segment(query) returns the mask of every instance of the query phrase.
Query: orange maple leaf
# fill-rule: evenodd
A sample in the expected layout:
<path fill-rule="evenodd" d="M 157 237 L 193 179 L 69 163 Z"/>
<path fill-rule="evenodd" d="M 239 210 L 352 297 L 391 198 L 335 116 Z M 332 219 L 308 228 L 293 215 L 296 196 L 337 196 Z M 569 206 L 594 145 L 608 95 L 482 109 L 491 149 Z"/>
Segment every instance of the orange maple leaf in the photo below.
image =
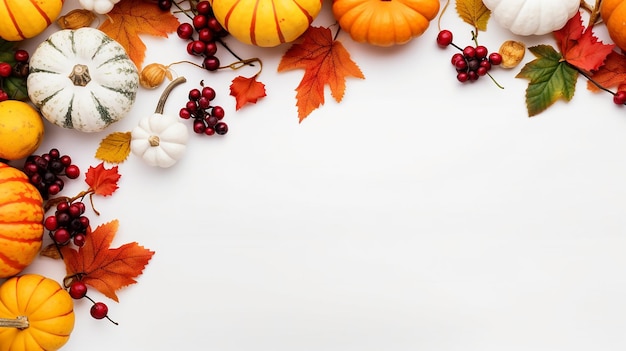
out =
<path fill-rule="evenodd" d="M 618 88 L 626 83 L 626 56 L 613 51 L 608 55 L 604 64 L 597 71 L 593 73 L 592 77 L 594 81 L 605 88 L 618 87 Z M 588 89 L 592 91 L 598 91 L 601 89 L 588 80 L 587 85 Z"/>
<path fill-rule="evenodd" d="M 569 20 L 563 28 L 553 33 L 565 61 L 578 68 L 589 72 L 596 70 L 603 64 L 608 54 L 613 51 L 615 44 L 603 44 L 593 33 L 591 28 L 585 28 L 582 23 L 580 12 L 577 12 L 577 14 Z"/>
<path fill-rule="evenodd" d="M 153 2 L 142 0 L 125 0 L 117 3 L 111 11 L 107 14 L 108 18 L 100 25 L 99 29 L 118 42 L 124 47 L 131 59 L 139 69 L 141 68 L 145 57 L 146 46 L 139 36 L 141 34 L 146 34 L 161 37 L 168 37 L 168 33 L 175 32 L 180 24 L 179 20 L 169 11 L 161 11 L 155 6 Z"/>
<path fill-rule="evenodd" d="M 324 91 L 325 85 L 329 85 L 333 98 L 340 103 L 345 93 L 346 77 L 350 76 L 363 79 L 365 78 L 358 66 L 352 61 L 348 52 L 340 42 L 333 39 L 329 28 L 317 27 L 311 27 L 302 35 L 302 41 L 293 45 L 282 57 L 278 67 L 278 72 L 300 68 L 304 68 L 305 72 L 302 80 L 296 89 L 296 96 L 300 123 L 314 110 L 324 103 Z"/>
<path fill-rule="evenodd" d="M 135 278 L 140 275 L 154 254 L 154 252 L 139 245 L 135 242 L 125 244 L 117 248 L 111 249 L 110 245 L 118 229 L 119 224 L 116 219 L 91 231 L 90 227 L 85 236 L 85 244 L 77 250 L 69 246 L 62 246 L 61 251 L 66 267 L 67 276 L 82 280 L 86 284 L 91 286 L 112 300 L 120 302 L 115 292 L 126 286 L 136 283 Z"/>
<path fill-rule="evenodd" d="M 90 191 L 94 194 L 105 196 L 110 195 L 118 189 L 117 182 L 121 176 L 118 172 L 118 166 L 115 166 L 109 169 L 105 169 L 103 161 L 95 167 L 90 166 L 87 172 L 85 181 L 90 186 Z"/>
<path fill-rule="evenodd" d="M 255 76 L 248 78 L 241 76 L 234 78 L 230 87 L 230 95 L 236 97 L 236 110 L 238 110 L 247 103 L 256 103 L 258 99 L 266 96 L 265 84 L 257 81 Z"/>

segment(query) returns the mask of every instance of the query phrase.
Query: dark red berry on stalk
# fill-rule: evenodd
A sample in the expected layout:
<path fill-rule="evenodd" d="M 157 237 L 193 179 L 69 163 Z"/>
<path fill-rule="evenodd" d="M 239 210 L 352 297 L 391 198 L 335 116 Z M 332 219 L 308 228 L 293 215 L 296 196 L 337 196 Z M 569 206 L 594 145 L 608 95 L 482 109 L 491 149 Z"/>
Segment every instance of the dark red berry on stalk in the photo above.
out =
<path fill-rule="evenodd" d="M 626 91 L 619 91 L 615 93 L 613 97 L 613 102 L 618 105 L 622 105 L 626 104 Z"/>
<path fill-rule="evenodd" d="M 186 40 L 191 38 L 194 32 L 194 29 L 192 25 L 188 23 L 183 23 L 178 26 L 177 31 L 177 35 L 182 39 Z"/>
<path fill-rule="evenodd" d="M 446 47 L 450 45 L 452 43 L 453 39 L 453 35 L 451 31 L 447 30 L 442 30 L 438 33 L 437 40 L 436 38 L 437 44 L 441 47 Z"/>
<path fill-rule="evenodd" d="M 14 59 L 18 62 L 27 62 L 29 59 L 29 54 L 26 50 L 20 49 L 19 49 L 14 52 Z"/>
<path fill-rule="evenodd" d="M 203 15 L 210 15 L 212 11 L 211 5 L 210 5 L 209 1 L 201 1 L 197 3 L 196 8 L 197 13 Z"/>
<path fill-rule="evenodd" d="M 74 299 L 80 299 L 87 295 L 86 294 L 88 289 L 86 284 L 83 282 L 78 280 L 71 283 L 68 291 L 70 296 Z"/>
<path fill-rule="evenodd" d="M 159 0 L 158 2 L 158 6 L 160 10 L 165 11 L 169 11 L 171 8 L 172 4 L 172 0 Z"/>
<path fill-rule="evenodd" d="M 220 62 L 218 58 L 214 56 L 209 56 L 204 59 L 203 63 L 203 67 L 208 70 L 210 71 L 214 71 L 220 68 Z"/>
<path fill-rule="evenodd" d="M 228 131 L 228 127 L 226 123 L 222 122 L 218 122 L 215 126 L 215 132 L 219 135 L 223 135 L 227 133 Z"/>
<path fill-rule="evenodd" d="M 207 16 L 199 14 L 195 16 L 194 16 L 192 20 L 193 24 L 193 27 L 197 30 L 207 27 L 208 21 L 208 20 Z"/>
<path fill-rule="evenodd" d="M 475 48 L 475 57 L 479 58 L 480 59 L 487 57 L 488 53 L 488 49 L 484 46 L 480 45 Z"/>
<path fill-rule="evenodd" d="M 217 43 L 213 41 L 211 41 L 206 43 L 206 46 L 204 54 L 206 56 L 212 56 L 216 54 L 217 52 L 218 46 L 217 48 Z"/>
<path fill-rule="evenodd" d="M 5 62 L 0 62 L 0 77 L 5 78 L 7 78 L 11 76 L 13 69 L 11 65 L 9 63 Z"/>
<path fill-rule="evenodd" d="M 101 302 L 97 302 L 92 305 L 92 306 L 90 310 L 90 313 L 93 318 L 98 319 L 102 319 L 108 316 L 108 307 L 105 303 Z"/>
<path fill-rule="evenodd" d="M 208 28 L 203 28 L 198 31 L 198 40 L 199 40 L 205 43 L 205 44 L 213 41 L 214 39 L 212 31 Z"/>
<path fill-rule="evenodd" d="M 476 50 L 475 48 L 471 46 L 468 46 L 463 49 L 463 55 L 467 58 L 474 58 L 476 55 Z"/>
<path fill-rule="evenodd" d="M 502 61 L 502 57 L 499 53 L 495 52 L 489 55 L 489 62 L 493 65 L 500 65 Z"/>
<path fill-rule="evenodd" d="M 75 179 L 79 177 L 80 175 L 80 170 L 78 166 L 71 164 L 65 168 L 65 174 L 68 178 L 72 179 Z"/>

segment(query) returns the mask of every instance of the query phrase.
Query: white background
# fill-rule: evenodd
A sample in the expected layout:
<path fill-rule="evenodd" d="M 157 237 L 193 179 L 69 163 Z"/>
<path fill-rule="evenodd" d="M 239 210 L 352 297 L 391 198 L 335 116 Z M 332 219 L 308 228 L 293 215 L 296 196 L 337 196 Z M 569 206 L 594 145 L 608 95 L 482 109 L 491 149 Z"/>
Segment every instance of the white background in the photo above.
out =
<path fill-rule="evenodd" d="M 626 112 L 606 93 L 591 94 L 581 76 L 572 102 L 559 102 L 537 117 L 528 118 L 523 97 L 528 80 L 514 78 L 520 69 L 495 68 L 490 72 L 505 89 L 499 89 L 486 77 L 472 84 L 457 83 L 450 59 L 456 49 L 439 49 L 434 41 L 438 31 L 436 19 L 424 35 L 401 47 L 379 48 L 353 42 L 345 31 L 338 36 L 364 74 L 365 80 L 348 78 L 344 101 L 336 103 L 327 90 L 326 103 L 298 124 L 295 91 L 304 71 L 276 72 L 279 60 L 289 45 L 264 50 L 227 39 L 230 46 L 242 57 L 261 57 L 264 69 L 258 79 L 266 85 L 267 97 L 236 112 L 228 85 L 238 75 L 251 76 L 256 70 L 205 72 L 188 64 L 175 66 L 175 72 L 189 80 L 174 90 L 164 111 L 176 115 L 200 79 L 217 90 L 216 103 L 226 108 L 227 136 L 192 136 L 185 157 L 171 169 L 152 168 L 132 154 L 120 167 L 119 189 L 110 197 L 94 197 L 99 216 L 88 211 L 94 226 L 119 218 L 120 226 L 113 247 L 134 241 L 157 252 L 135 284 L 120 290 L 118 304 L 91 290 L 90 297 L 107 302 L 116 325 L 89 317 L 89 300 L 76 301 L 77 324 L 65 350 L 92 350 L 332 351 L 336 350 L 505 351 L 625 350 L 626 346 L 626 254 Z M 83 171 L 101 162 L 94 157 L 99 141 L 112 131 L 130 131 L 142 116 L 153 112 L 162 89 L 140 91 L 130 115 L 102 133 L 85 134 L 46 124 L 46 136 L 39 153 L 55 147 L 71 155 Z M 167 39 L 143 37 L 148 47 L 146 63 L 188 60 L 184 42 L 173 35 Z M 479 42 L 495 52 L 504 39 L 520 39 L 528 45 L 555 43 L 552 36 L 517 38 L 491 21 L 486 32 L 479 33 Z M 471 26 L 461 21 L 451 5 L 444 14 L 440 25 L 453 31 L 459 47 L 471 44 Z M 40 257 L 27 271 L 41 273 L 61 281 L 65 273 L 63 263 Z M 87 188 L 83 181 L 69 181 L 63 194 L 72 196 Z M 329 0 L 313 25 L 332 25 Z M 24 45 L 31 48 L 59 28 L 54 26 Z M 222 64 L 235 60 L 224 48 L 219 49 Z M 63 14 L 78 6 L 78 2 L 67 0 Z M 606 42 L 606 33 L 598 26 L 595 33 Z M 523 63 L 534 58 L 528 51 Z"/>

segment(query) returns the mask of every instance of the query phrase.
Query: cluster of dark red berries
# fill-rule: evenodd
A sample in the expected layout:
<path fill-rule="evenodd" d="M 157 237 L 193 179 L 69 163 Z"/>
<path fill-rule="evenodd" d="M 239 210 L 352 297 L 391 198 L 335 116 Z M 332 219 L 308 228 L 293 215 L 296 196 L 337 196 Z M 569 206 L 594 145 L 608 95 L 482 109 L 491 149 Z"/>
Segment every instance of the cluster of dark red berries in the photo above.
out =
<path fill-rule="evenodd" d="M 23 168 L 24 173 L 29 177 L 29 182 L 35 186 L 41 194 L 43 199 L 48 199 L 49 196 L 58 194 L 63 188 L 65 184 L 63 177 L 71 179 L 77 179 L 80 175 L 80 170 L 78 166 L 72 163 L 72 158 L 68 155 L 62 155 L 57 148 L 52 148 L 46 153 L 39 155 L 31 155 L 26 158 Z"/>
<path fill-rule="evenodd" d="M 184 119 L 193 119 L 193 131 L 198 134 L 212 135 L 216 134 L 223 135 L 228 132 L 228 125 L 222 121 L 225 115 L 224 109 L 218 105 L 213 105 L 213 101 L 216 97 L 216 93 L 214 89 L 208 86 L 205 86 L 202 80 L 200 89 L 196 88 L 190 90 L 188 96 L 188 100 L 185 106 L 179 112 L 179 116 Z"/>
<path fill-rule="evenodd" d="M 437 37 L 437 44 L 443 48 L 450 46 L 450 45 L 458 49 L 461 53 L 455 53 L 452 57 L 451 62 L 457 73 L 457 80 L 461 82 L 470 82 L 478 80 L 482 76 L 488 75 L 493 66 L 501 65 L 502 60 L 502 56 L 496 52 L 490 53 L 486 47 L 481 45 L 469 46 L 462 48 L 453 43 L 453 34 L 448 30 L 441 30 Z"/>
<path fill-rule="evenodd" d="M 181 23 L 177 29 L 177 33 L 178 37 L 184 40 L 188 40 L 187 51 L 189 55 L 203 57 L 202 67 L 210 71 L 214 71 L 220 68 L 220 60 L 215 56 L 218 50 L 217 41 L 228 34 L 215 17 L 209 1 L 201 1 L 196 4 L 194 14 L 191 18 L 191 23 Z"/>

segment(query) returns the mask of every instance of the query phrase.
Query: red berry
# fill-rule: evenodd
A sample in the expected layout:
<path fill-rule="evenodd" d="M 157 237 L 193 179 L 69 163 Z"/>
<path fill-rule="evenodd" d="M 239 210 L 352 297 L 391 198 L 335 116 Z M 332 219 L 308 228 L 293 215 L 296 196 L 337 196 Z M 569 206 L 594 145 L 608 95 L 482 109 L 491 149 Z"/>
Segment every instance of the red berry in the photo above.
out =
<path fill-rule="evenodd" d="M 86 284 L 84 282 L 80 281 L 75 281 L 70 284 L 69 291 L 68 291 L 70 296 L 74 299 L 80 299 L 87 295 L 86 294 L 88 289 Z"/>
<path fill-rule="evenodd" d="M 90 313 L 93 318 L 98 319 L 102 319 L 106 317 L 107 317 L 108 311 L 108 307 L 105 303 L 101 302 L 97 302 L 92 305 L 92 306 L 90 310 Z"/>
<path fill-rule="evenodd" d="M 29 59 L 29 54 L 26 50 L 20 49 L 19 49 L 15 51 L 14 55 L 14 59 L 18 62 L 27 62 Z"/>
<path fill-rule="evenodd" d="M 80 233 L 76 233 L 73 238 L 73 242 L 75 246 L 82 247 L 85 243 L 86 239 L 84 234 Z"/>
<path fill-rule="evenodd" d="M 212 109 L 212 115 L 216 117 L 216 118 L 220 120 L 225 116 L 225 112 L 223 108 L 220 106 L 214 106 Z"/>
<path fill-rule="evenodd" d="M 4 78 L 8 78 L 11 74 L 13 70 L 11 65 L 9 63 L 5 62 L 0 62 L 0 77 Z"/>
<path fill-rule="evenodd" d="M 203 41 L 201 42 L 207 43 L 212 42 L 214 39 L 212 31 L 208 28 L 203 28 L 198 31 L 198 40 Z"/>
<path fill-rule="evenodd" d="M 468 46 L 463 49 L 463 55 L 467 58 L 474 58 L 476 55 L 476 50 L 475 48 L 471 46 Z"/>
<path fill-rule="evenodd" d="M 502 60 L 502 57 L 500 53 L 494 52 L 489 55 L 489 62 L 493 65 L 497 65 L 501 64 Z"/>
<path fill-rule="evenodd" d="M 48 189 L 47 187 L 48 193 L 50 195 L 55 195 L 59 193 L 62 189 L 60 185 L 55 183 L 48 185 Z"/>
<path fill-rule="evenodd" d="M 449 46 L 452 42 L 453 38 L 453 35 L 451 31 L 447 30 L 442 30 L 438 33 L 437 40 L 436 38 L 437 44 L 441 47 L 445 47 Z"/>
<path fill-rule="evenodd" d="M 208 18 L 204 15 L 199 14 L 195 16 L 194 16 L 192 20 L 193 24 L 193 27 L 197 30 L 207 27 Z"/>
<path fill-rule="evenodd" d="M 194 32 L 194 29 L 192 25 L 188 23 L 183 23 L 178 26 L 177 31 L 177 35 L 182 39 L 186 40 L 191 38 Z"/>
<path fill-rule="evenodd" d="M 204 52 L 206 48 L 206 44 L 203 42 L 199 40 L 194 40 L 196 41 L 191 42 L 191 53 L 194 55 L 202 55 Z"/>
<path fill-rule="evenodd" d="M 202 2 L 198 2 L 196 6 L 196 11 L 199 13 L 197 14 L 207 15 L 211 14 L 212 9 L 210 4 L 209 1 L 200 1 Z"/>
<path fill-rule="evenodd" d="M 228 131 L 228 127 L 226 123 L 222 122 L 218 122 L 215 126 L 215 132 L 220 135 L 223 135 L 227 133 Z"/>
<path fill-rule="evenodd" d="M 189 101 L 190 100 L 197 101 L 202 95 L 200 90 L 198 89 L 191 89 L 188 94 Z"/>
<path fill-rule="evenodd" d="M 67 229 L 63 228 L 58 228 L 53 234 L 53 238 L 56 243 L 59 244 L 63 245 L 67 243 L 71 238 L 70 232 Z"/>
<path fill-rule="evenodd" d="M 208 127 L 206 128 L 204 133 L 209 136 L 214 135 L 215 133 L 215 129 L 211 127 Z"/>
<path fill-rule="evenodd" d="M 207 56 L 203 62 L 203 67 L 208 70 L 210 71 L 214 71 L 220 68 L 220 62 L 218 58 L 214 56 Z"/>
<path fill-rule="evenodd" d="M 464 59 L 462 60 L 457 60 L 457 62 L 455 64 L 455 68 L 460 71 L 465 70 L 467 69 L 468 65 L 467 61 Z"/>
<path fill-rule="evenodd" d="M 204 54 L 206 56 L 214 56 L 217 52 L 218 47 L 217 46 L 216 42 L 212 41 L 206 43 L 206 46 Z"/>
<path fill-rule="evenodd" d="M 56 211 L 60 213 L 66 212 L 68 211 L 70 206 L 69 202 L 65 201 L 58 203 L 56 207 Z"/>
<path fill-rule="evenodd" d="M 622 105 L 626 104 L 626 91 L 618 91 L 614 94 L 613 99 L 614 103 L 618 105 Z"/>
<path fill-rule="evenodd" d="M 70 156 L 66 155 L 64 155 L 60 157 L 60 159 L 61 163 L 66 167 L 70 165 L 71 165 L 72 160 Z"/>
<path fill-rule="evenodd" d="M 487 57 L 488 51 L 488 49 L 484 46 L 480 45 L 475 48 L 475 55 L 476 57 L 481 59 Z"/>
<path fill-rule="evenodd" d="M 211 29 L 212 30 L 214 34 L 218 34 L 218 35 L 226 33 L 225 32 L 225 31 L 221 24 L 219 23 L 215 17 L 209 17 L 207 21 L 207 27 Z"/>
<path fill-rule="evenodd" d="M 53 231 L 57 229 L 58 227 L 58 222 L 56 216 L 52 215 L 53 216 L 48 216 L 44 221 L 44 227 L 48 230 Z"/>
<path fill-rule="evenodd" d="M 216 92 L 213 88 L 206 86 L 207 87 L 203 87 L 201 94 L 204 97 L 210 100 L 213 100 L 216 96 Z"/>
<path fill-rule="evenodd" d="M 0 90 L 0 102 L 3 101 L 9 100 L 9 96 L 7 92 L 1 89 Z"/>
<path fill-rule="evenodd" d="M 179 112 L 179 116 L 184 119 L 189 119 L 191 117 L 191 113 L 189 109 L 185 108 L 181 108 Z"/>
<path fill-rule="evenodd" d="M 457 80 L 462 83 L 468 81 L 469 77 L 467 73 L 463 72 L 461 72 L 457 74 Z"/>
<path fill-rule="evenodd" d="M 68 211 L 71 217 L 73 218 L 77 218 L 81 216 L 82 214 L 81 206 L 76 203 L 72 203 L 74 204 L 71 204 Z"/>
<path fill-rule="evenodd" d="M 464 56 L 460 53 L 456 53 L 452 56 L 451 61 L 452 65 L 455 65 L 458 60 L 464 60 Z"/>
<path fill-rule="evenodd" d="M 204 133 L 206 128 L 205 122 L 203 120 L 197 119 L 196 119 L 193 124 L 193 129 L 195 133 L 200 134 Z"/>
<path fill-rule="evenodd" d="M 65 174 L 68 178 L 72 179 L 75 179 L 79 177 L 80 175 L 80 170 L 78 166 L 71 164 L 65 168 Z"/>

